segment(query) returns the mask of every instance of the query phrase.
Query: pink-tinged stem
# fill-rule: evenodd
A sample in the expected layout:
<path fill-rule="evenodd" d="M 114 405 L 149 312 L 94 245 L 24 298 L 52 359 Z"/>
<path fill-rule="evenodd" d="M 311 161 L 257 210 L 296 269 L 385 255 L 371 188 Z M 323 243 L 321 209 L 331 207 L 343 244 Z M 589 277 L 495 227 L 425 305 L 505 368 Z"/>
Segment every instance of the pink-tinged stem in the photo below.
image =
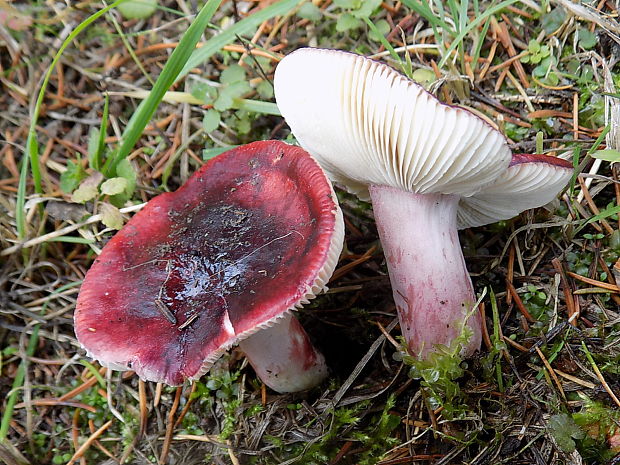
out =
<path fill-rule="evenodd" d="M 243 350 L 260 379 L 268 386 L 279 393 L 302 391 L 314 387 L 324 380 L 327 374 L 327 369 L 323 355 L 312 345 L 308 335 L 295 317 L 289 313 L 273 326 L 263 329 L 239 343 L 239 347 Z"/>
<path fill-rule="evenodd" d="M 458 237 L 456 218 L 459 196 L 436 194 L 415 194 L 386 186 L 371 186 L 370 190 L 376 222 L 386 258 L 395 301 L 403 334 L 412 354 L 425 359 L 437 344 L 448 345 L 461 334 L 464 320 L 473 332 L 466 347 L 462 350 L 462 355 L 470 355 L 481 346 L 481 320 L 478 311 L 472 311 L 476 301 L 471 280 L 466 267 Z"/>

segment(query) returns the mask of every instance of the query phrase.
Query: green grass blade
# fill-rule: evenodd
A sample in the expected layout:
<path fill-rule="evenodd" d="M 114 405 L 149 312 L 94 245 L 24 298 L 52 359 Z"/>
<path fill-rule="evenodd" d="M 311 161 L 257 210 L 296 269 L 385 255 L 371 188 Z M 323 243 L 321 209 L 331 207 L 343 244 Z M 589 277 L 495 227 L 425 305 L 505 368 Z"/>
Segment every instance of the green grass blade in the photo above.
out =
<path fill-rule="evenodd" d="M 152 86 L 154 83 L 149 73 L 144 67 L 132 47 L 126 35 L 123 31 L 120 25 L 114 16 L 111 16 L 110 19 L 128 53 L 138 68 L 149 82 Z"/>
<path fill-rule="evenodd" d="M 430 23 L 434 28 L 442 28 L 446 32 L 453 34 L 455 33 L 451 26 L 440 18 L 436 16 L 434 12 L 430 8 L 427 3 L 419 0 L 403 0 L 403 4 L 417 13 Z"/>
<path fill-rule="evenodd" d="M 233 99 L 233 108 L 241 110 L 251 111 L 252 112 L 278 116 L 282 116 L 276 104 L 275 103 L 249 99 Z"/>
<path fill-rule="evenodd" d="M 572 162 L 573 166 L 573 173 L 569 185 L 569 189 L 570 195 L 572 198 L 574 191 L 577 177 L 579 173 L 579 162 L 581 151 L 581 147 L 575 147 L 573 150 Z"/>
<path fill-rule="evenodd" d="M 102 120 L 100 128 L 98 147 L 97 155 L 95 161 L 95 169 L 100 171 L 101 167 L 101 157 L 104 152 L 105 148 L 105 140 L 107 132 L 108 121 L 109 115 L 109 95 L 106 93 L 104 96 L 104 107 L 102 115 Z"/>
<path fill-rule="evenodd" d="M 88 361 L 84 359 L 80 359 L 80 363 L 89 370 L 91 374 L 95 377 L 102 388 L 106 388 L 106 384 L 105 381 L 102 376 L 94 365 Z"/>
<path fill-rule="evenodd" d="M 83 281 L 79 280 L 80 281 L 75 281 L 61 286 L 50 293 L 50 297 L 54 296 L 74 287 L 76 287 L 81 286 L 81 285 Z M 45 314 L 44 313 L 51 301 L 51 298 L 50 300 L 46 300 L 41 308 L 41 314 Z"/>
<path fill-rule="evenodd" d="M 441 68 L 445 65 L 451 54 L 462 42 L 468 33 L 488 18 L 497 12 L 515 3 L 520 0 L 506 0 L 498 4 L 489 8 L 482 14 L 472 21 L 461 31 L 460 31 L 446 51 L 438 66 Z"/>
<path fill-rule="evenodd" d="M 468 13 L 469 4 L 468 0 L 461 0 L 460 6 L 459 17 L 459 31 L 464 29 L 465 28 L 469 18 L 468 19 L 467 11 Z"/>
<path fill-rule="evenodd" d="M 490 301 L 492 310 L 493 326 L 493 333 L 492 340 L 495 351 L 496 350 L 502 351 L 499 348 L 503 342 L 500 333 L 500 328 L 501 322 L 500 320 L 496 297 L 492 288 L 490 288 L 489 293 Z M 501 354 L 497 356 L 495 361 L 496 375 L 499 391 L 503 393 L 504 387 L 503 378 L 501 368 Z"/>
<path fill-rule="evenodd" d="M 51 238 L 44 242 L 62 242 L 67 243 L 88 244 L 92 244 L 96 242 L 94 241 L 96 240 L 79 237 L 73 236 L 56 236 L 58 237 Z"/>
<path fill-rule="evenodd" d="M 477 67 L 481 52 L 482 47 L 484 43 L 484 39 L 485 39 L 491 22 L 489 16 L 485 22 L 474 49 L 473 57 L 472 62 L 472 68 L 474 69 Z"/>
<path fill-rule="evenodd" d="M 304 1 L 296 0 L 281 0 L 258 12 L 248 17 L 247 17 L 208 40 L 203 46 L 195 50 L 178 77 L 179 79 L 187 74 L 193 68 L 207 61 L 211 56 L 219 51 L 224 46 L 234 41 L 237 36 L 241 36 L 256 29 L 261 23 L 274 17 L 286 14 L 292 9 Z"/>
<path fill-rule="evenodd" d="M 395 50 L 388 40 L 380 33 L 375 25 L 370 18 L 364 17 L 363 19 L 371 30 L 371 31 L 375 33 L 379 39 L 381 43 L 389 52 L 393 59 L 400 65 L 401 69 L 407 77 L 411 78 L 411 75 L 407 71 L 407 69 L 405 65 L 402 61 L 400 57 Z"/>
<path fill-rule="evenodd" d="M 603 130 L 601 133 L 587 152 L 587 155 L 590 155 L 595 152 L 602 143 L 606 136 L 609 132 L 611 129 L 611 125 L 607 125 Z"/>
<path fill-rule="evenodd" d="M 40 194 L 43 193 L 39 160 L 38 137 L 37 139 L 36 127 L 47 88 L 51 75 L 53 71 L 64 51 L 75 38 L 85 29 L 100 17 L 125 0 L 118 0 L 112 4 L 95 13 L 78 25 L 69 35 L 64 41 L 54 57 L 44 77 L 33 111 L 26 141 L 26 151 L 21 169 L 16 202 L 16 210 L 15 214 L 17 226 L 18 236 L 21 240 L 26 236 L 25 214 L 24 210 L 29 164 L 31 169 L 35 192 Z"/>
<path fill-rule="evenodd" d="M 39 163 L 38 140 L 37 142 L 36 126 L 40 113 L 40 111 L 51 75 L 64 51 L 75 38 L 85 29 L 100 17 L 116 6 L 126 0 L 117 0 L 117 1 L 93 14 L 77 26 L 64 41 L 58 51 L 55 55 L 46 73 L 37 98 L 32 116 L 26 143 L 26 152 L 30 158 L 31 169 L 36 193 L 42 193 L 41 178 Z"/>
<path fill-rule="evenodd" d="M 15 214 L 17 230 L 19 239 L 24 239 L 26 236 L 25 203 L 27 181 L 29 166 L 29 156 L 24 156 L 22 160 L 16 203 L 16 209 Z"/>
<path fill-rule="evenodd" d="M 460 15 L 460 6 L 457 6 L 454 0 L 447 0 L 448 8 L 449 8 L 451 17 L 455 25 L 457 34 L 461 30 L 462 30 L 461 26 Z M 444 11 L 444 19 L 445 17 L 445 9 Z M 438 4 L 442 4 L 439 1 Z"/>
<path fill-rule="evenodd" d="M 585 224 L 589 224 L 609 217 L 617 214 L 620 213 L 620 206 L 615 206 L 613 207 L 607 208 L 603 210 L 598 214 L 594 216 L 593 216 L 586 221 Z"/>
<path fill-rule="evenodd" d="M 144 129 L 152 117 L 166 92 L 179 76 L 181 71 L 194 51 L 196 45 L 213 15 L 223 0 L 209 0 L 204 6 L 183 36 L 179 44 L 174 50 L 147 98 L 142 101 L 128 123 L 123 133 L 122 140 L 119 148 L 106 162 L 103 170 L 106 175 L 113 175 L 116 164 L 121 160 L 127 157 L 141 136 Z"/>
<path fill-rule="evenodd" d="M 5 440 L 7 436 L 15 405 L 18 397 L 19 389 L 23 384 L 28 363 L 27 358 L 24 358 L 19 366 L 13 382 L 11 392 L 6 402 L 5 408 L 0 425 L 0 444 Z M 38 337 L 39 325 L 35 325 L 26 350 L 26 355 L 30 357 L 34 354 L 38 341 Z"/>

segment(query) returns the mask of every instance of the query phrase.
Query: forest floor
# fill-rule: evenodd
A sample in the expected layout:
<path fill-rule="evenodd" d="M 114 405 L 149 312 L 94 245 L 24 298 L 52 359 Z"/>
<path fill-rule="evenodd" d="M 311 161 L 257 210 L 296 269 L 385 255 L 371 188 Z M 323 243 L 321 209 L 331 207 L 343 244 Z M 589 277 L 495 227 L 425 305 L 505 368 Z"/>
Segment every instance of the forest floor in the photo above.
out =
<path fill-rule="evenodd" d="M 620 161 L 620 73 L 620 30 L 617 1 L 601 0 L 573 3 L 569 0 L 444 0 L 208 1 L 207 7 L 217 6 L 184 73 L 163 100 L 147 98 L 158 76 L 170 71 L 169 58 L 183 43 L 204 2 L 193 0 L 161 0 L 150 15 L 146 0 L 132 11 L 102 10 L 113 2 L 0 1 L 0 459 L 9 464 L 112 464 L 116 463 L 311 464 L 620 464 L 620 230 L 620 181 L 613 160 Z M 72 317 L 81 282 L 97 254 L 140 204 L 183 183 L 204 161 L 233 146 L 263 139 L 294 140 L 274 104 L 272 82 L 274 68 L 285 54 L 308 45 L 356 52 L 409 71 L 441 100 L 485 114 L 506 136 L 514 153 L 546 153 L 572 161 L 576 174 L 555 202 L 507 221 L 459 232 L 465 258 L 485 316 L 485 343 L 474 358 L 446 357 L 427 367 L 404 359 L 391 288 L 370 205 L 338 190 L 346 224 L 346 246 L 328 292 L 297 313 L 331 367 L 328 381 L 302 394 L 277 394 L 262 385 L 240 351 L 232 348 L 201 380 L 175 388 L 140 380 L 133 372 L 109 371 L 87 357 L 75 337 Z M 129 120 L 143 100 L 153 110 L 138 122 Z"/>

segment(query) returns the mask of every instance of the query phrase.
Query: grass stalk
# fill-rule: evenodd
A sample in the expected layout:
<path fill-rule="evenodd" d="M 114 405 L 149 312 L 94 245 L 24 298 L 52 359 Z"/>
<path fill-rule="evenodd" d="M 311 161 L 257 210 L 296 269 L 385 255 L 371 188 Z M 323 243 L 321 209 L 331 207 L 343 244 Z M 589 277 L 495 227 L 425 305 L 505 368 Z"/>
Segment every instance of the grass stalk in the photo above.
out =
<path fill-rule="evenodd" d="M 38 340 L 38 333 L 40 325 L 37 324 L 33 327 L 33 331 L 26 350 L 26 357 L 23 358 L 17 370 L 12 386 L 0 424 L 0 444 L 6 439 L 13 413 L 15 404 L 16 404 L 19 391 L 23 384 L 28 363 L 28 357 L 33 356 Z"/>
<path fill-rule="evenodd" d="M 504 350 L 500 348 L 504 343 L 500 333 L 500 326 L 501 324 L 497 302 L 493 289 L 489 289 L 489 296 L 492 310 L 493 328 L 493 348 L 499 352 L 495 362 L 496 378 L 497 378 L 498 388 L 500 392 L 504 392 L 504 385 L 501 367 L 501 351 Z"/>
<path fill-rule="evenodd" d="M 172 53 L 147 98 L 141 102 L 129 121 L 123 133 L 121 143 L 117 150 L 106 162 L 103 168 L 104 174 L 108 176 L 114 175 L 117 163 L 127 157 L 141 136 L 144 129 L 152 117 L 165 94 L 170 87 L 180 76 L 182 70 L 188 61 L 209 22 L 222 0 L 209 0 L 203 7 L 185 33 L 179 44 Z"/>

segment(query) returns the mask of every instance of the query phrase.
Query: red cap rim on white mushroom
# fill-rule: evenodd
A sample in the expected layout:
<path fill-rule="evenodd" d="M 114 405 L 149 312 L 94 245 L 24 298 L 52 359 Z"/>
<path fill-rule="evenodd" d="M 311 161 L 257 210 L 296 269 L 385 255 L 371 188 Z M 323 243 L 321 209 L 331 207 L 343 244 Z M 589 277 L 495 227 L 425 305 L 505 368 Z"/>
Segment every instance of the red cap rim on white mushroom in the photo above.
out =
<path fill-rule="evenodd" d="M 285 57 L 276 68 L 274 84 L 277 104 L 299 143 L 319 161 L 333 180 L 362 198 L 371 197 L 378 229 L 385 254 L 402 330 L 413 353 L 426 358 L 440 346 L 450 346 L 464 332 L 471 332 L 469 342 L 461 349 L 465 355 L 479 349 L 481 337 L 480 313 L 475 309 L 475 297 L 459 244 L 457 230 L 457 214 L 460 200 L 481 194 L 503 176 L 512 177 L 509 166 L 513 158 L 504 136 L 485 121 L 467 110 L 443 104 L 417 84 L 386 65 L 349 52 L 306 48 L 298 50 Z"/>

